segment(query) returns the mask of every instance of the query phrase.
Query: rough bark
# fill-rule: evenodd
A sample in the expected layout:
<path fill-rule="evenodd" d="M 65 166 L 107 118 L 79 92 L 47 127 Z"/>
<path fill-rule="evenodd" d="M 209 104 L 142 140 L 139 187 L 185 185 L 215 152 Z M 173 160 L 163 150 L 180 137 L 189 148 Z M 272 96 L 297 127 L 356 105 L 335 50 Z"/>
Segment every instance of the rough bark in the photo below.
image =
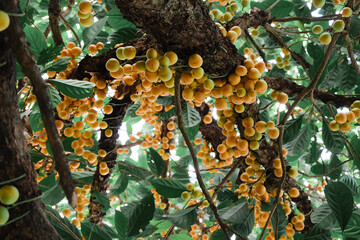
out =
<path fill-rule="evenodd" d="M 7 63 L 0 67 L 0 129 L 0 182 L 9 180 L 24 175 L 26 176 L 10 184 L 18 188 L 20 195 L 18 202 L 34 198 L 42 194 L 37 188 L 35 172 L 25 141 L 23 125 L 20 118 L 16 88 L 16 74 L 14 53 L 10 50 L 8 34 L 7 30 L 0 33 L 0 63 Z M 28 203 L 25 203 L 10 209 L 10 220 L 14 219 L 23 215 L 28 212 L 30 212 L 20 219 L 6 226 L 0 228 L 0 239 L 9 240 L 16 240 L 20 239 L 29 240 L 61 239 L 58 234 L 47 219 L 44 206 L 40 200 L 36 200 Z"/>

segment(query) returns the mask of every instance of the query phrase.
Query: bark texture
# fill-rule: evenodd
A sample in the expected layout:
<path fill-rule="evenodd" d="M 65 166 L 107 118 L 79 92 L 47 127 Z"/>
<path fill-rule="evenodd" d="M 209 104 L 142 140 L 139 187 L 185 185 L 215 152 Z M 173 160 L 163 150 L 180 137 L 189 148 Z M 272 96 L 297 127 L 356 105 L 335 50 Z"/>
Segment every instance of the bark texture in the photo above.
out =
<path fill-rule="evenodd" d="M 25 174 L 25 177 L 9 184 L 16 186 L 20 193 L 19 202 L 39 196 L 42 193 L 37 189 L 35 171 L 25 142 L 23 125 L 20 118 L 16 88 L 16 74 L 14 53 L 10 50 L 8 34 L 8 29 L 0 33 L 0 63 L 5 63 L 5 65 L 0 67 L 0 158 L 0 182 L 9 180 Z M 14 219 L 23 215 L 28 212 L 30 212 L 20 219 L 6 226 L 0 228 L 0 239 L 9 240 L 16 240 L 20 239 L 27 240 L 38 240 L 61 239 L 58 234 L 47 219 L 44 206 L 40 200 L 36 200 L 31 202 L 22 204 L 10 209 L 10 220 Z"/>

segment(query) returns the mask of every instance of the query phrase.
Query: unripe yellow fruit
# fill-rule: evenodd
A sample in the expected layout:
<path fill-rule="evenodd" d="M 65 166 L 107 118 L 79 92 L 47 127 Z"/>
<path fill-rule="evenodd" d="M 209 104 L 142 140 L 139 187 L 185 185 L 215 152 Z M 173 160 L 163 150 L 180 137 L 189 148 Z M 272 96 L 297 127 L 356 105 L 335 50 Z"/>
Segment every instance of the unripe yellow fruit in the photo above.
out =
<path fill-rule="evenodd" d="M 135 47 L 131 46 L 127 46 L 123 49 L 123 53 L 124 57 L 126 57 L 128 59 L 133 59 L 136 55 L 136 51 Z"/>
<path fill-rule="evenodd" d="M 87 18 L 83 19 L 80 19 L 79 21 L 82 26 L 87 27 L 91 27 L 94 23 L 94 17 L 90 14 Z"/>
<path fill-rule="evenodd" d="M 352 14 L 352 9 L 348 7 L 344 7 L 342 11 L 342 16 L 345 17 L 350 17 Z"/>
<path fill-rule="evenodd" d="M 14 204 L 18 199 L 19 197 L 19 193 L 18 189 L 14 186 L 10 185 L 6 185 L 0 188 L 0 200 L 3 204 L 8 205 Z"/>
<path fill-rule="evenodd" d="M 9 217 L 9 212 L 7 208 L 3 206 L 0 205 L 0 226 L 4 224 L 8 221 Z"/>
<path fill-rule="evenodd" d="M 318 34 L 317 35 L 322 33 L 323 31 L 323 27 L 319 25 L 315 25 L 312 29 L 312 31 L 314 34 Z"/>
<path fill-rule="evenodd" d="M 87 14 L 91 12 L 92 8 L 92 4 L 88 1 L 83 1 L 79 3 L 79 11 L 83 14 Z"/>
<path fill-rule="evenodd" d="M 294 168 L 290 168 L 288 172 L 288 176 L 293 178 L 297 176 L 298 172 L 298 170 Z"/>
<path fill-rule="evenodd" d="M 185 201 L 189 200 L 191 196 L 189 192 L 188 191 L 184 191 L 183 193 L 182 191 L 181 198 Z"/>
<path fill-rule="evenodd" d="M 0 10 L 0 32 L 3 31 L 8 28 L 9 24 L 10 24 L 10 19 L 7 13 L 3 11 Z"/>
<path fill-rule="evenodd" d="M 325 4 L 325 0 L 313 0 L 313 4 L 315 8 L 322 8 Z"/>
<path fill-rule="evenodd" d="M 329 34 L 331 33 L 326 32 L 324 33 L 322 33 L 319 38 L 319 41 L 324 44 L 326 45 L 330 44 L 330 43 L 332 39 L 331 35 Z"/>
<path fill-rule="evenodd" d="M 120 66 L 120 65 L 119 61 L 115 58 L 110 58 L 106 63 L 105 67 L 106 67 L 107 70 L 111 72 L 115 72 L 119 70 Z"/>

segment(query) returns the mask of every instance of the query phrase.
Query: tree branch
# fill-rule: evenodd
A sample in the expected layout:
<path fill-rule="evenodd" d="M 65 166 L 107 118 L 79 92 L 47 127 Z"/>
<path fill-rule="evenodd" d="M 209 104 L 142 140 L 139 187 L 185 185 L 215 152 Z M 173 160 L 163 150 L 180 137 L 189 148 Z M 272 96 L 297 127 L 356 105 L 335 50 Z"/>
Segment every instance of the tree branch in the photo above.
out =
<path fill-rule="evenodd" d="M 59 28 L 59 18 L 61 11 L 61 9 L 60 0 L 50 0 L 48 5 L 49 25 L 51 29 L 53 38 L 56 46 L 60 45 L 64 45 L 63 38 L 62 40 L 61 32 Z"/>

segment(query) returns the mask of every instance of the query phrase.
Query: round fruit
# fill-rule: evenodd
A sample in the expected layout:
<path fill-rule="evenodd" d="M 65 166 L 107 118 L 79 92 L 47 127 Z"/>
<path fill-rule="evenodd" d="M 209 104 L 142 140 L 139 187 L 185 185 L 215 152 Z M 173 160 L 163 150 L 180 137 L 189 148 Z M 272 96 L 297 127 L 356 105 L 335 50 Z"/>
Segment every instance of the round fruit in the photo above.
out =
<path fill-rule="evenodd" d="M 290 168 L 288 172 L 288 176 L 293 178 L 297 176 L 298 172 L 298 170 L 294 168 Z"/>
<path fill-rule="evenodd" d="M 337 32 L 339 32 L 343 31 L 344 27 L 345 29 L 345 24 L 343 20 L 336 20 L 333 25 L 333 29 Z"/>
<path fill-rule="evenodd" d="M 330 34 L 331 33 L 326 32 L 324 33 L 322 33 L 319 38 L 320 42 L 326 45 L 327 45 L 331 42 L 332 38 Z"/>
<path fill-rule="evenodd" d="M 91 12 L 92 8 L 92 4 L 88 1 L 83 1 L 79 3 L 79 12 L 81 12 L 83 14 L 87 14 Z"/>
<path fill-rule="evenodd" d="M 271 128 L 269 128 L 268 131 L 268 136 L 273 139 L 274 139 L 278 138 L 279 134 L 279 129 L 275 127 Z"/>
<path fill-rule="evenodd" d="M 115 72 L 119 70 L 120 66 L 120 64 L 118 60 L 114 58 L 110 58 L 106 63 L 106 69 L 111 72 Z"/>
<path fill-rule="evenodd" d="M 312 31 L 314 34 L 318 34 L 317 35 L 322 33 L 323 31 L 323 27 L 319 25 L 315 25 L 312 29 Z"/>
<path fill-rule="evenodd" d="M 131 46 L 126 46 L 123 50 L 123 54 L 125 58 L 129 59 L 133 59 L 136 55 L 136 51 L 135 47 Z"/>
<path fill-rule="evenodd" d="M 0 206 L 0 226 L 4 224 L 8 221 L 9 217 L 9 212 L 7 208 L 3 206 Z"/>
<path fill-rule="evenodd" d="M 181 198 L 185 201 L 189 200 L 191 196 L 189 192 L 188 191 L 184 191 L 183 193 L 182 191 Z"/>
<path fill-rule="evenodd" d="M 0 10 L 0 32 L 3 31 L 8 28 L 9 24 L 10 24 L 10 19 L 7 13 L 3 11 Z"/>
<path fill-rule="evenodd" d="M 344 7 L 342 11 L 342 16 L 345 17 L 350 17 L 352 14 L 352 9 L 348 7 Z"/>
<path fill-rule="evenodd" d="M 295 188 L 291 188 L 288 192 L 289 196 L 293 198 L 295 198 L 299 196 L 299 194 L 300 194 L 298 189 L 294 187 Z"/>
<path fill-rule="evenodd" d="M 337 113 L 335 117 L 335 121 L 340 124 L 342 124 L 346 122 L 347 120 L 346 114 L 344 113 Z"/>
<path fill-rule="evenodd" d="M 85 27 L 91 27 L 94 23 L 94 18 L 91 14 L 87 17 L 89 18 L 84 19 L 80 19 L 80 24 Z"/>
<path fill-rule="evenodd" d="M 0 200 L 3 204 L 8 205 L 10 205 L 14 203 L 18 200 L 19 196 L 19 192 L 17 188 L 14 186 L 10 185 L 6 185 L 0 188 Z"/>
<path fill-rule="evenodd" d="M 313 0 L 313 4 L 315 8 L 322 8 L 325 4 L 325 0 Z"/>
<path fill-rule="evenodd" d="M 197 68 L 201 67 L 202 63 L 203 65 L 203 60 L 201 56 L 198 54 L 193 54 L 189 57 L 188 64 L 191 68 Z"/>

